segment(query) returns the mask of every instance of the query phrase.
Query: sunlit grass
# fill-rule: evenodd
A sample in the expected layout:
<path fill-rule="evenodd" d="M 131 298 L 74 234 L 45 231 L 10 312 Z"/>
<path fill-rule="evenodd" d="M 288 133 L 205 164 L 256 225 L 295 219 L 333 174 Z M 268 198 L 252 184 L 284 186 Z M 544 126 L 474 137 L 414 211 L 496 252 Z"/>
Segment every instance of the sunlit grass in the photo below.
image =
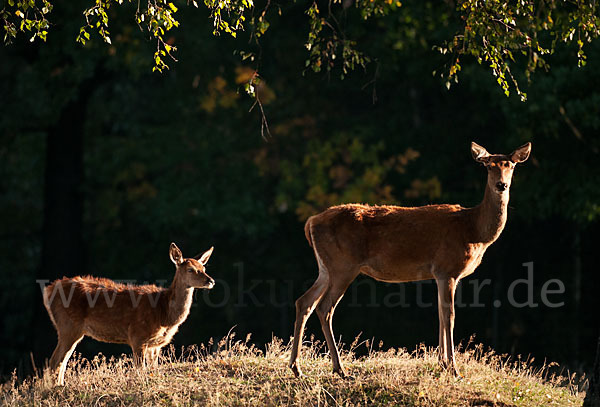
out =
<path fill-rule="evenodd" d="M 101 354 L 89 361 L 76 355 L 69 364 L 65 378 L 65 386 L 56 387 L 48 377 L 28 379 L 20 383 L 14 378 L 2 386 L 0 401 L 3 405 L 69 406 L 161 406 L 184 405 L 219 406 L 226 405 L 245 406 L 250 405 L 265 406 L 297 405 L 302 406 L 332 405 L 347 406 L 366 405 L 443 406 L 580 406 L 584 398 L 572 377 L 548 375 L 548 366 L 533 368 L 528 361 L 511 361 L 479 346 L 471 346 L 457 353 L 457 365 L 463 377 L 454 377 L 439 367 L 435 350 L 422 346 L 412 353 L 403 349 L 377 350 L 370 341 L 359 342 L 358 338 L 342 354 L 342 361 L 353 378 L 344 380 L 331 373 L 331 362 L 322 342 L 312 340 L 305 344 L 300 362 L 306 378 L 295 379 L 287 366 L 290 346 L 277 338 L 260 350 L 250 343 L 250 337 L 240 342 L 231 335 L 218 343 L 191 347 L 177 353 L 171 348 L 166 351 L 158 368 L 135 369 L 129 356 L 108 359 Z M 366 356 L 356 356 L 358 350 Z"/>

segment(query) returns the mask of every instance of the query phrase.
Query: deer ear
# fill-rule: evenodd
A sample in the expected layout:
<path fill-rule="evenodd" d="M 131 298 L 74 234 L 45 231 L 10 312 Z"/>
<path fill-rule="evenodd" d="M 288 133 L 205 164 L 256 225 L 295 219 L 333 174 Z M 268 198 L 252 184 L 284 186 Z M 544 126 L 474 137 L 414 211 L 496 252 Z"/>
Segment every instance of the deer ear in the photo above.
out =
<path fill-rule="evenodd" d="M 199 257 L 198 255 L 198 261 L 204 265 L 207 263 L 214 249 L 214 247 L 212 247 Z"/>
<path fill-rule="evenodd" d="M 527 160 L 530 154 L 531 150 L 531 143 L 529 142 L 515 150 L 510 156 L 511 157 L 511 161 L 517 163 L 521 163 Z"/>
<path fill-rule="evenodd" d="M 170 258 L 173 263 L 177 265 L 179 265 L 184 262 L 183 261 L 183 257 L 182 253 L 175 243 L 171 243 L 170 246 L 169 252 Z"/>
<path fill-rule="evenodd" d="M 487 162 L 490 155 L 485 148 L 481 146 L 474 142 L 472 142 L 471 145 L 471 152 L 473 157 L 475 161 L 483 163 Z"/>

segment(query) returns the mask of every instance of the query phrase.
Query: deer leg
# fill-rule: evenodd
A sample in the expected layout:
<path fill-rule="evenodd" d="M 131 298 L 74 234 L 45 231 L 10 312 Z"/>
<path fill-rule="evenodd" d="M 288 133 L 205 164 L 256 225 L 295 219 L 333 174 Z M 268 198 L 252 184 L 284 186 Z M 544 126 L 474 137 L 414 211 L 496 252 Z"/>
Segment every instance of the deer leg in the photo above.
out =
<path fill-rule="evenodd" d="M 133 355 L 134 366 L 139 367 L 145 368 L 148 350 L 146 347 L 140 344 L 131 344 L 132 351 Z"/>
<path fill-rule="evenodd" d="M 293 342 L 290 359 L 289 366 L 297 377 L 301 376 L 302 374 L 297 362 L 301 347 L 305 324 L 311 314 L 327 288 L 329 276 L 325 270 L 320 270 L 318 278 L 315 282 L 296 302 L 296 318 L 295 322 Z"/>
<path fill-rule="evenodd" d="M 58 368 L 58 374 L 56 383 L 61 386 L 64 385 L 64 375 L 68 361 L 76 347 L 83 337 L 83 334 L 78 332 L 76 333 L 59 335 L 58 343 L 50 359 L 50 370 L 55 373 Z"/>
<path fill-rule="evenodd" d="M 161 348 L 160 347 L 156 347 L 154 350 L 153 358 L 154 360 L 154 365 L 156 366 L 158 365 L 161 352 Z"/>
<path fill-rule="evenodd" d="M 454 374 L 458 375 L 458 371 L 456 367 L 454 352 L 453 333 L 455 316 L 454 303 L 454 298 L 457 281 L 452 278 L 447 279 L 440 279 L 436 280 L 438 287 L 438 306 L 440 313 L 440 325 L 443 325 L 443 330 L 439 338 L 444 342 L 440 344 L 441 362 L 446 368 L 450 369 Z"/>
<path fill-rule="evenodd" d="M 341 365 L 340 360 L 339 352 L 333 336 L 332 324 L 332 320 L 335 309 L 351 282 L 356 278 L 357 274 L 353 274 L 342 281 L 331 282 L 328 289 L 319 303 L 316 309 L 317 314 L 320 320 L 322 328 L 330 353 L 332 360 L 334 373 L 338 373 L 342 377 L 346 377 L 346 373 Z"/>
<path fill-rule="evenodd" d="M 447 366 L 446 349 L 446 339 L 444 319 L 444 313 L 442 305 L 442 301 L 439 295 L 439 288 L 438 291 L 438 306 L 439 328 L 439 342 L 438 353 L 441 365 Z"/>
<path fill-rule="evenodd" d="M 161 349 L 160 347 L 153 347 L 155 348 L 150 348 L 148 351 L 149 360 L 149 364 L 154 367 L 158 366 L 158 361 Z"/>

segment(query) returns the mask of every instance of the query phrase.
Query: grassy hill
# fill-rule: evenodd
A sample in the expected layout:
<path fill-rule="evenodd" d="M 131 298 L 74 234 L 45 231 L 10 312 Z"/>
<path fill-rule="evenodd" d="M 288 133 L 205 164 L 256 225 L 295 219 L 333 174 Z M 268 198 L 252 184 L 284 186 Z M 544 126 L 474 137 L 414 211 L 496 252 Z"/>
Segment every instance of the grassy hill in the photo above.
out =
<path fill-rule="evenodd" d="M 70 362 L 64 387 L 54 387 L 48 378 L 33 378 L 20 383 L 15 378 L 1 386 L 0 404 L 14 406 L 163 406 L 186 405 L 213 406 L 231 405 L 238 406 L 280 406 L 284 405 L 313 406 L 321 405 L 344 406 L 378 406 L 382 405 L 427 406 L 581 406 L 584 396 L 570 378 L 562 376 L 549 376 L 547 367 L 535 370 L 526 362 L 508 360 L 478 346 L 472 346 L 458 353 L 457 363 L 463 377 L 453 377 L 439 367 L 435 350 L 422 347 L 411 353 L 403 349 L 379 350 L 368 341 L 354 343 L 343 353 L 342 360 L 353 379 L 342 379 L 331 373 L 331 363 L 322 343 L 312 341 L 304 347 L 301 362 L 306 378 L 295 379 L 287 366 L 289 347 L 276 338 L 263 350 L 256 349 L 249 340 L 237 341 L 230 337 L 214 345 L 187 348 L 176 356 L 172 348 L 166 351 L 158 368 L 134 369 L 130 357 L 108 358 L 99 355 L 90 361 L 76 356 Z M 362 358 L 355 355 L 355 349 L 368 350 Z"/>

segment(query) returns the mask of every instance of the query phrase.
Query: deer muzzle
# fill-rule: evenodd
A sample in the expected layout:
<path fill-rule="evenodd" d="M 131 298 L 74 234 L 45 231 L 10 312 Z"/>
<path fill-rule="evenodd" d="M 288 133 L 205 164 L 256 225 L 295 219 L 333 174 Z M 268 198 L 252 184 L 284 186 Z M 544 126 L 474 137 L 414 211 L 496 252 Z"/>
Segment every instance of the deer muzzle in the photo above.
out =
<path fill-rule="evenodd" d="M 502 182 L 497 182 L 496 185 L 497 190 L 501 192 L 507 190 L 508 186 L 506 183 Z"/>

